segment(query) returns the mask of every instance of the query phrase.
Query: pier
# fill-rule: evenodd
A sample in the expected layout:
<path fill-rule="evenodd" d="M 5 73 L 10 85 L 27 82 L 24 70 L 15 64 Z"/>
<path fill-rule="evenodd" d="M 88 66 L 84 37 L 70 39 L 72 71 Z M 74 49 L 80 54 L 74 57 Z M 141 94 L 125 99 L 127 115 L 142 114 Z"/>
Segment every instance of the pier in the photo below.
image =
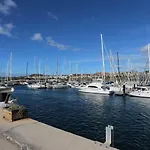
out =
<path fill-rule="evenodd" d="M 95 141 L 90 140 L 83 137 L 79 136 L 73 134 L 47 125 L 39 122 L 35 120 L 28 118 L 30 119 L 25 119 L 13 122 L 10 122 L 4 119 L 3 118 L 2 114 L 2 110 L 0 107 L 0 147 L 4 150 L 9 150 L 9 149 L 13 150 L 17 150 L 21 149 L 26 150 L 109 150 L 117 150 L 117 149 L 110 147 L 106 148 L 105 144 Z"/>

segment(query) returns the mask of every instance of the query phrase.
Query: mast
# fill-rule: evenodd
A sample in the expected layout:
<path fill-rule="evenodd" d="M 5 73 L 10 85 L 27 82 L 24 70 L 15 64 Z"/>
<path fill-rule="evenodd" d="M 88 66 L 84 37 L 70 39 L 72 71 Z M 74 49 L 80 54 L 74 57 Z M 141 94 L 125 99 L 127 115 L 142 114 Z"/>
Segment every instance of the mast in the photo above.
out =
<path fill-rule="evenodd" d="M 40 81 L 40 72 L 41 60 L 39 60 L 39 83 Z"/>
<path fill-rule="evenodd" d="M 148 79 L 149 81 L 150 69 L 150 44 L 148 44 L 148 67 L 149 71 L 148 74 Z"/>
<path fill-rule="evenodd" d="M 28 63 L 27 61 L 26 68 L 26 77 L 28 77 Z"/>
<path fill-rule="evenodd" d="M 72 62 L 70 60 L 70 74 L 72 74 Z"/>
<path fill-rule="evenodd" d="M 72 75 L 72 62 L 70 60 L 69 69 L 70 73 L 69 77 L 69 81 L 73 80 L 72 79 L 71 77 Z"/>
<path fill-rule="evenodd" d="M 128 70 L 127 75 L 128 81 L 130 81 L 130 75 L 131 71 L 130 58 L 128 58 L 128 68 L 127 72 Z"/>
<path fill-rule="evenodd" d="M 119 78 L 120 80 L 120 64 L 119 57 L 119 53 L 117 51 L 117 66 Z"/>
<path fill-rule="evenodd" d="M 114 80 L 113 79 L 113 78 L 112 75 L 113 77 L 112 64 L 112 57 L 111 48 L 110 50 L 110 81 Z"/>
<path fill-rule="evenodd" d="M 76 81 L 78 81 L 78 64 L 76 64 Z"/>
<path fill-rule="evenodd" d="M 76 74 L 78 74 L 78 64 L 76 64 Z"/>
<path fill-rule="evenodd" d="M 12 52 L 10 55 L 10 61 L 9 72 L 10 82 L 12 79 Z"/>
<path fill-rule="evenodd" d="M 110 59 L 111 65 L 112 77 L 113 81 L 115 81 L 118 85 L 118 80 L 117 80 L 115 71 L 113 66 L 114 60 L 111 49 L 110 50 Z"/>
<path fill-rule="evenodd" d="M 36 57 L 34 55 L 34 74 L 36 74 Z"/>
<path fill-rule="evenodd" d="M 102 57 L 102 63 L 103 69 L 102 67 L 103 73 L 103 79 L 105 83 L 105 66 L 104 53 L 104 47 L 102 34 L 100 34 L 101 36 L 101 43 Z"/>
<path fill-rule="evenodd" d="M 148 62 L 149 66 L 148 64 L 149 71 L 149 75 L 150 73 L 150 44 L 148 44 Z"/>
<path fill-rule="evenodd" d="M 81 83 L 83 83 L 83 70 L 81 70 Z"/>
<path fill-rule="evenodd" d="M 56 82 L 58 82 L 58 60 L 56 63 Z"/>
<path fill-rule="evenodd" d="M 36 63 L 36 56 L 34 56 L 34 73 L 33 73 L 35 77 L 35 82 L 37 80 L 36 75 L 36 66 L 37 68 Z"/>
<path fill-rule="evenodd" d="M 56 63 L 56 74 L 58 77 L 58 60 Z"/>
<path fill-rule="evenodd" d="M 44 64 L 43 69 L 45 81 L 46 84 L 46 74 L 47 70 L 45 65 Z"/>
<path fill-rule="evenodd" d="M 8 73 L 9 69 L 8 71 L 9 67 L 9 62 L 7 62 L 6 73 L 6 80 L 8 83 Z"/>

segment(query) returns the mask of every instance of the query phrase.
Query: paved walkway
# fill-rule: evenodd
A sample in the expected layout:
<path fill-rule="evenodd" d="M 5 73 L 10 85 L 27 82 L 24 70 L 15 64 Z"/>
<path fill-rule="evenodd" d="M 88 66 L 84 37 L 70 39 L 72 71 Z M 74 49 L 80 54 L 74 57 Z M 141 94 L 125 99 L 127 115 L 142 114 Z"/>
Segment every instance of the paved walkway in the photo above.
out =
<path fill-rule="evenodd" d="M 31 119 L 26 119 L 18 121 L 12 122 L 14 123 L 9 122 L 2 118 L 2 114 L 0 109 L 0 133 L 3 138 L 10 138 L 8 139 L 15 145 L 10 144 L 11 145 L 7 145 L 8 141 L 0 140 L 0 146 L 2 142 L 3 143 L 3 147 L 5 147 L 5 145 L 12 147 L 13 148 L 8 148 L 5 150 L 18 150 L 13 146 L 16 145 L 21 148 L 22 146 L 24 149 L 37 150 L 108 150 L 102 143 L 93 141 L 76 135 L 70 133 L 44 124 Z M 111 148 L 109 148 L 109 150 L 115 150 L 117 149 Z"/>
<path fill-rule="evenodd" d="M 18 146 L 17 148 L 16 145 L 11 144 L 9 141 L 2 139 L 0 139 L 0 150 L 19 150 Z"/>

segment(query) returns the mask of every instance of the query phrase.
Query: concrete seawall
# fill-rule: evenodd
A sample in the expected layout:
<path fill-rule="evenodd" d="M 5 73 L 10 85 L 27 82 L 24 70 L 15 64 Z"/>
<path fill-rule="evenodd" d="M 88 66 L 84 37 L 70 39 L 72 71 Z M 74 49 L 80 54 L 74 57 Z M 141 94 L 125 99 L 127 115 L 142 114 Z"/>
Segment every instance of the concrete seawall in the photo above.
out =
<path fill-rule="evenodd" d="M 95 141 L 90 140 L 59 129 L 47 125 L 31 119 L 26 119 L 18 121 L 12 122 L 10 122 L 2 118 L 2 109 L 0 109 L 0 149 L 7 150 L 17 150 L 21 149 L 26 150 L 109 150 L 116 150 L 115 148 L 109 147 L 111 148 L 106 148 L 102 143 Z"/>

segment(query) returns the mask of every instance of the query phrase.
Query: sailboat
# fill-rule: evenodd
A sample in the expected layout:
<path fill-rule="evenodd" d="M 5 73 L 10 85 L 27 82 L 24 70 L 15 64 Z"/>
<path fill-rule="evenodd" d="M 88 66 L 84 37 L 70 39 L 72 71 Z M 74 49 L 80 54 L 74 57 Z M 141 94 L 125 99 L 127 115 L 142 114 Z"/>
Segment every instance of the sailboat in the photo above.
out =
<path fill-rule="evenodd" d="M 57 60 L 56 67 L 56 82 L 53 83 L 52 88 L 55 89 L 64 89 L 70 87 L 66 84 L 58 81 L 58 62 Z"/>
<path fill-rule="evenodd" d="M 136 85 L 137 84 L 136 82 L 132 82 L 128 79 L 129 80 L 125 82 L 123 81 L 122 81 L 120 73 L 120 65 L 119 54 L 117 51 L 117 69 L 118 77 L 117 79 L 115 74 L 114 76 L 115 80 L 116 81 L 110 84 L 108 84 L 108 85 L 113 92 L 114 90 L 115 95 L 124 95 L 126 93 L 130 92 L 132 88 L 133 89 Z M 111 51 L 110 54 L 110 64 L 112 68 L 113 71 L 112 63 L 114 62 L 112 58 Z M 123 90 L 123 86 L 125 86 L 125 91 Z"/>
<path fill-rule="evenodd" d="M 141 86 L 137 86 L 134 90 L 128 93 L 129 96 L 140 97 L 146 98 L 150 98 L 150 88 L 149 87 Z M 148 75 L 150 75 L 150 44 L 148 44 L 148 60 L 149 64 L 148 62 L 149 66 L 149 70 Z"/>
<path fill-rule="evenodd" d="M 7 62 L 7 66 L 6 69 L 7 67 L 6 72 L 6 86 L 13 86 L 14 84 L 12 81 L 12 53 L 10 53 L 10 57 L 8 63 Z"/>
<path fill-rule="evenodd" d="M 122 87 L 119 83 L 117 78 L 116 77 L 115 73 L 114 72 L 113 64 L 114 60 L 113 59 L 111 49 L 110 52 L 110 57 L 109 55 L 110 61 L 110 71 L 111 69 L 110 76 L 111 74 L 111 79 L 114 78 L 114 80 L 113 81 L 116 81 L 114 82 L 112 82 L 112 80 L 110 82 L 106 84 L 110 87 L 110 90 L 114 91 L 115 94 L 118 95 L 122 94 Z M 118 68 L 117 66 L 118 70 L 118 75 L 120 73 L 119 60 L 119 55 L 117 51 L 117 56 Z"/>
<path fill-rule="evenodd" d="M 27 85 L 28 88 L 34 89 L 38 89 L 45 88 L 45 85 L 41 84 L 40 81 L 40 60 L 39 63 L 39 81 L 34 83 L 28 84 Z M 34 64 L 36 67 L 36 59 L 34 59 Z"/>
<path fill-rule="evenodd" d="M 101 35 L 101 42 L 102 58 L 103 74 L 103 79 L 100 79 L 95 82 L 93 82 L 89 84 L 84 87 L 81 87 L 77 88 L 79 92 L 93 93 L 96 94 L 103 94 L 110 95 L 114 93 L 109 87 L 104 85 L 103 83 L 105 82 L 105 69 L 104 54 L 104 47 L 102 33 Z"/>

